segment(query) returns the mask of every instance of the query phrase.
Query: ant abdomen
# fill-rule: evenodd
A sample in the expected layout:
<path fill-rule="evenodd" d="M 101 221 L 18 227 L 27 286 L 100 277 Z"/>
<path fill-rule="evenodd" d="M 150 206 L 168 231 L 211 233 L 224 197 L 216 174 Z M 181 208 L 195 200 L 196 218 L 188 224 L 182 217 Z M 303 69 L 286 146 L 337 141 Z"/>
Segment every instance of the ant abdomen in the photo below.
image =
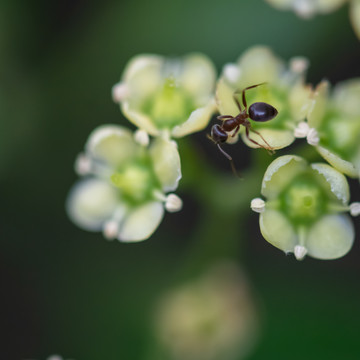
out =
<path fill-rule="evenodd" d="M 267 103 L 261 102 L 256 102 L 249 106 L 248 112 L 250 119 L 254 121 L 261 122 L 265 122 L 270 120 L 274 118 L 278 113 L 278 111 L 271 105 Z"/>

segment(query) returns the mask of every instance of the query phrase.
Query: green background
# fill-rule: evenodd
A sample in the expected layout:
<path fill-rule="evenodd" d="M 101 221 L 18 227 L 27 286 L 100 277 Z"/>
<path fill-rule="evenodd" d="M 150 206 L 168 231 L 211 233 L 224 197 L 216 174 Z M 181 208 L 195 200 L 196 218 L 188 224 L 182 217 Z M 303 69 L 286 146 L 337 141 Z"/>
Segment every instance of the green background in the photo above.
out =
<path fill-rule="evenodd" d="M 112 123 L 130 126 L 111 99 L 111 88 L 118 80 L 127 61 L 137 53 L 157 53 L 165 55 L 180 55 L 199 50 L 213 59 L 219 72 L 223 64 L 234 60 L 251 45 L 266 44 L 285 60 L 295 55 L 308 56 L 311 64 L 307 80 L 315 84 L 325 77 L 333 83 L 360 75 L 360 45 L 350 26 L 347 6 L 332 14 L 304 22 L 289 12 L 279 12 L 261 0 L 224 0 L 220 1 L 168 0 L 99 1 L 71 0 L 42 1 L 0 0 L 0 240 L 1 318 L 0 359 L 43 359 L 54 353 L 77 360 L 118 359 L 143 360 L 151 338 L 152 309 L 159 295 L 184 277 L 196 272 L 196 263 L 211 263 L 218 254 L 229 254 L 245 268 L 260 304 L 262 323 L 261 337 L 249 360 L 272 359 L 359 359 L 360 311 L 360 258 L 359 235 L 350 253 L 344 258 L 328 262 L 309 259 L 300 263 L 267 244 L 259 233 L 256 214 L 247 210 L 218 221 L 217 232 L 210 237 L 197 226 L 206 223 L 208 214 L 198 197 L 186 187 L 185 176 L 199 176 L 202 164 L 219 174 L 231 175 L 227 161 L 205 137 L 205 132 L 192 136 L 193 150 L 202 159 L 194 170 L 184 167 L 184 186 L 180 184 L 179 193 L 184 198 L 184 210 L 176 214 L 167 214 L 153 238 L 138 244 L 124 244 L 104 240 L 101 234 L 86 233 L 71 223 L 63 208 L 68 191 L 77 178 L 73 169 L 74 157 L 81 151 L 89 133 L 98 125 Z M 251 152 L 239 143 L 236 155 L 242 169 L 250 163 Z M 352 201 L 359 201 L 359 183 L 353 182 Z M 202 176 L 199 187 L 212 180 Z M 240 189 L 231 196 L 247 197 Z M 221 197 L 223 188 L 216 188 L 216 196 Z M 253 187 L 254 196 L 259 195 L 259 187 Z"/>

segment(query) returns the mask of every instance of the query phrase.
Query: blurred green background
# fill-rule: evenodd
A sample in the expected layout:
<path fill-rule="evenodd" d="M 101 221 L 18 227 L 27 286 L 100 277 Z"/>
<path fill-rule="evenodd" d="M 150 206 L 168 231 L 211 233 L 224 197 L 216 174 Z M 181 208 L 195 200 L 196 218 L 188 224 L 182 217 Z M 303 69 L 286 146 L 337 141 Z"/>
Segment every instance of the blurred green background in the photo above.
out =
<path fill-rule="evenodd" d="M 280 56 L 287 59 L 297 54 L 310 58 L 308 81 L 315 84 L 325 77 L 333 83 L 360 75 L 360 46 L 349 24 L 347 5 L 332 14 L 304 22 L 289 12 L 278 12 L 262 0 L 182 1 L 153 0 L 113 1 L 59 0 L 47 1 L 1 0 L 0 5 L 0 235 L 1 321 L 0 360 L 43 359 L 54 353 L 77 360 L 116 359 L 143 360 L 151 338 L 152 308 L 160 294 L 178 281 L 188 264 L 196 261 L 196 254 L 203 251 L 206 258 L 206 238 L 201 240 L 201 247 L 194 250 L 194 231 L 204 212 L 200 203 L 180 185 L 179 192 L 184 200 L 184 210 L 176 214 L 167 214 L 161 226 L 150 240 L 137 244 L 124 244 L 104 240 L 102 235 L 84 232 L 71 223 L 64 210 L 64 203 L 69 189 L 76 179 L 73 167 L 75 157 L 82 149 L 90 131 L 98 125 L 112 123 L 130 126 L 111 99 L 111 88 L 118 80 L 127 61 L 138 53 L 157 53 L 165 55 L 180 55 L 199 50 L 213 59 L 219 72 L 224 63 L 234 61 L 251 45 L 267 44 Z M 342 259 L 328 262 L 310 259 L 300 262 L 285 256 L 262 239 L 257 224 L 258 215 L 247 211 L 233 217 L 231 233 L 242 234 L 236 239 L 228 240 L 223 224 L 219 223 L 219 233 L 214 235 L 219 249 L 228 247 L 227 242 L 242 244 L 234 247 L 233 256 L 244 268 L 260 303 L 262 322 L 261 338 L 248 360 L 273 359 L 359 359 L 360 311 L 360 262 L 359 231 L 352 251 Z M 229 172 L 228 163 L 206 139 L 204 132 L 192 137 L 203 159 L 218 172 Z M 353 182 L 352 201 L 359 200 L 358 183 Z M 240 157 L 247 158 L 250 152 L 239 144 Z"/>

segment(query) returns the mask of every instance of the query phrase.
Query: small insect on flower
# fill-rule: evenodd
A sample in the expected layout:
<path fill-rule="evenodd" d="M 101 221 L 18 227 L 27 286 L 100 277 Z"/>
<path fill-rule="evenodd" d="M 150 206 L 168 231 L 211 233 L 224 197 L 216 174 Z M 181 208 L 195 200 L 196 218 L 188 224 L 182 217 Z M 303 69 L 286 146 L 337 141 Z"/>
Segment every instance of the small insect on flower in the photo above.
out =
<path fill-rule="evenodd" d="M 232 157 L 222 149 L 220 145 L 228 140 L 229 136 L 234 137 L 239 132 L 241 124 L 245 127 L 246 135 L 249 141 L 260 147 L 266 149 L 272 154 L 274 150 L 267 142 L 258 131 L 254 130 L 250 123 L 249 118 L 254 121 L 259 122 L 265 122 L 277 117 L 278 112 L 272 105 L 262 102 L 256 102 L 247 107 L 246 97 L 245 94 L 247 90 L 251 89 L 266 83 L 260 83 L 258 84 L 247 87 L 241 91 L 238 90 L 233 93 L 233 98 L 240 112 L 234 117 L 230 115 L 221 115 L 216 118 L 223 121 L 221 125 L 218 124 L 212 125 L 211 134 L 207 136 L 217 145 L 219 149 L 231 163 L 232 170 L 236 175 L 236 172 Z M 249 136 L 250 131 L 260 136 L 266 146 L 260 144 Z M 240 92 L 244 109 L 243 110 L 237 96 Z"/>

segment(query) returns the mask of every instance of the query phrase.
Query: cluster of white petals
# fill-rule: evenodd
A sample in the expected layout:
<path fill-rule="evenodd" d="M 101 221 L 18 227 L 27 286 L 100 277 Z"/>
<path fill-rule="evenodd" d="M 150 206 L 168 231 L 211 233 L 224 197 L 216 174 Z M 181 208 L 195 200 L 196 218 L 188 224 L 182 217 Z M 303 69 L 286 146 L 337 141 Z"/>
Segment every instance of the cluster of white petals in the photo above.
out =
<path fill-rule="evenodd" d="M 304 19 L 309 19 L 313 18 L 316 14 L 327 14 L 332 12 L 340 8 L 344 3 L 349 3 L 350 13 L 350 20 L 356 35 L 360 39 L 360 0 L 265 0 L 270 4 L 276 8 L 280 10 L 292 10 L 295 14 Z"/>
<path fill-rule="evenodd" d="M 164 209 L 174 212 L 181 209 L 181 201 L 178 197 L 165 194 L 176 189 L 181 176 L 180 159 L 176 144 L 172 141 L 159 137 L 150 144 L 146 141 L 138 142 L 139 134 L 134 134 L 125 128 L 115 125 L 105 125 L 94 130 L 87 141 L 84 152 L 78 157 L 76 167 L 83 178 L 76 183 L 70 192 L 67 203 L 67 208 L 70 218 L 81 228 L 92 231 L 102 231 L 107 239 L 116 239 L 126 242 L 140 241 L 148 238 L 156 229 L 164 216 Z"/>
<path fill-rule="evenodd" d="M 253 210 L 260 213 L 259 223 L 262 235 L 271 244 L 287 253 L 293 253 L 298 260 L 302 260 L 307 255 L 320 259 L 335 259 L 343 256 L 351 249 L 355 236 L 353 223 L 344 212 L 349 211 L 354 217 L 359 209 L 358 203 L 354 203 L 349 206 L 349 187 L 345 176 L 327 164 L 319 163 L 308 165 L 303 158 L 292 155 L 286 155 L 278 158 L 271 163 L 264 174 L 261 193 L 268 200 L 254 199 L 251 204 Z"/>

